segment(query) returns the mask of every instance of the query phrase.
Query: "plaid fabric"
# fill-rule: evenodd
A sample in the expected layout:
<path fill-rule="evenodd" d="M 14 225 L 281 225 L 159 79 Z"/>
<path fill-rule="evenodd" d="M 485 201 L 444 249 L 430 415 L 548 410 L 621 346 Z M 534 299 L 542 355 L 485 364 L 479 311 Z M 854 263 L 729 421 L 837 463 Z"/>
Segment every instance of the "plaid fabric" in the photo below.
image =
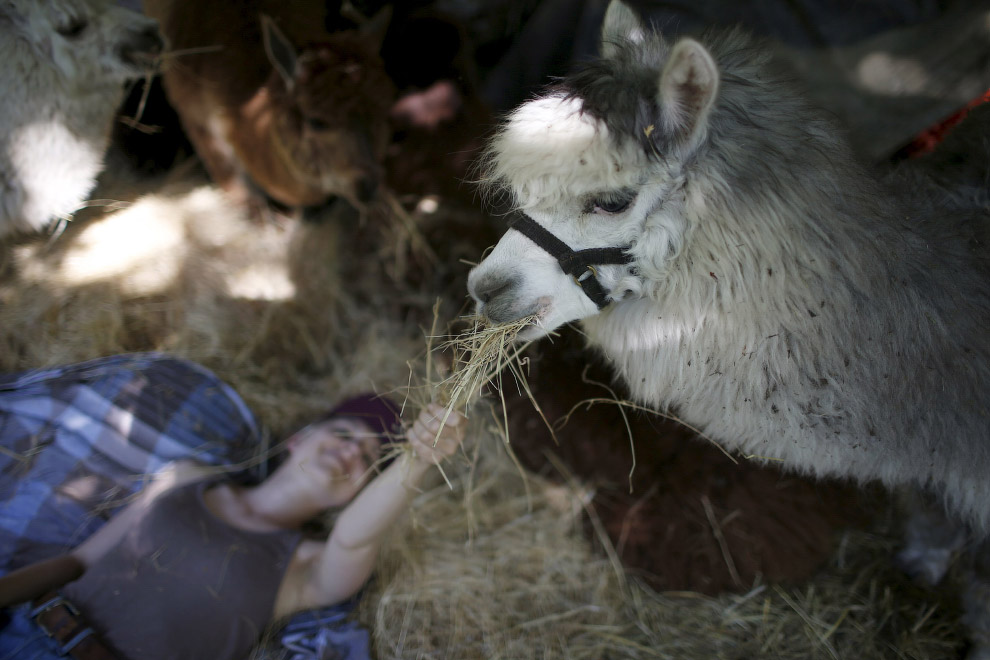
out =
<path fill-rule="evenodd" d="M 370 639 L 368 631 L 348 618 L 357 602 L 356 598 L 336 606 L 300 613 L 296 615 L 286 624 L 281 633 L 280 640 L 282 652 L 281 660 L 368 660 L 370 656 Z"/>
<path fill-rule="evenodd" d="M 0 376 L 0 574 L 60 553 L 91 535 L 132 494 L 141 488 L 144 476 L 177 459 L 190 457 L 208 464 L 229 464 L 249 459 L 261 438 L 255 419 L 240 397 L 207 369 L 187 361 L 156 353 L 112 356 L 72 365 Z"/>

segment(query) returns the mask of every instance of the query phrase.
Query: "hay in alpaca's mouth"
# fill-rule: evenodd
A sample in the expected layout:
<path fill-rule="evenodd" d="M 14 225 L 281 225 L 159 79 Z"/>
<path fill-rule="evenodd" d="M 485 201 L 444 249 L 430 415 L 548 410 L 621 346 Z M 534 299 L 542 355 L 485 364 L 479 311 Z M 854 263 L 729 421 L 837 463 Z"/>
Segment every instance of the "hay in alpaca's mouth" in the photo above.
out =
<path fill-rule="evenodd" d="M 470 330 L 446 339 L 440 347 L 441 350 L 448 350 L 453 354 L 452 373 L 436 384 L 438 399 L 452 409 L 461 409 L 471 404 L 479 395 L 483 387 L 494 380 L 500 380 L 503 372 L 508 369 L 518 382 L 525 383 L 525 378 L 520 363 L 520 357 L 527 347 L 528 343 L 516 343 L 519 333 L 537 322 L 537 316 L 531 315 L 508 323 L 492 324 L 479 317 L 468 319 L 472 324 Z"/>

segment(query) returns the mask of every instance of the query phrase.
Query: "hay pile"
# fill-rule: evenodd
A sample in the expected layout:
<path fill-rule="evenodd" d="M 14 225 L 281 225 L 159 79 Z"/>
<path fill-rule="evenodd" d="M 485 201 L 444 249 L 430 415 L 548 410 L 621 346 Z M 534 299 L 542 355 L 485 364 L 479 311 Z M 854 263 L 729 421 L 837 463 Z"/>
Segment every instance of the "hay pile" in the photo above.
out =
<path fill-rule="evenodd" d="M 287 432 L 343 394 L 360 390 L 402 393 L 422 361 L 438 295 L 441 326 L 462 312 L 467 265 L 457 240 L 465 226 L 482 227 L 485 219 L 460 208 L 422 209 L 411 216 L 441 259 L 435 264 L 416 250 L 407 226 L 383 213 L 362 218 L 335 209 L 322 223 L 257 223 L 240 216 L 200 177 L 187 173 L 164 180 L 106 183 L 97 196 L 136 202 L 109 213 L 97 208 L 54 240 L 28 239 L 0 244 L 0 369 L 7 371 L 76 361 L 120 352 L 160 350 L 199 361 L 236 388 L 275 437 Z M 471 408 L 472 441 L 437 486 L 418 496 L 411 519 L 391 536 L 357 617 L 371 629 L 379 658 L 893 658 L 954 658 L 962 640 L 950 598 L 916 589 L 888 563 L 895 542 L 889 534 L 850 533 L 831 565 L 810 583 L 791 587 L 757 584 L 746 594 L 709 598 L 691 594 L 658 594 L 623 572 L 602 533 L 590 539 L 582 532 L 587 515 L 594 521 L 593 491 L 571 479 L 564 487 L 522 472 L 507 451 L 493 411 L 484 401 Z"/>
<path fill-rule="evenodd" d="M 594 514 L 590 492 L 579 483 L 562 486 L 519 472 L 490 420 L 465 467 L 453 481 L 453 491 L 442 484 L 418 497 L 410 524 L 396 532 L 384 552 L 377 579 L 360 608 L 360 617 L 373 631 L 379 658 L 674 658 L 679 659 L 812 658 L 955 658 L 961 639 L 950 601 L 914 587 L 888 563 L 897 543 L 888 536 L 850 532 L 833 562 L 812 583 L 791 587 L 757 584 L 746 594 L 710 598 L 690 593 L 657 593 L 618 566 L 602 533 L 589 541 L 582 532 L 582 517 Z"/>
<path fill-rule="evenodd" d="M 384 247 L 365 256 L 364 273 L 348 272 L 343 263 L 352 247 L 340 245 L 341 225 L 331 221 L 320 224 L 251 222 L 229 206 L 218 191 L 195 178 L 180 182 L 168 182 L 119 210 L 74 223 L 56 240 L 37 239 L 6 244 L 0 257 L 0 368 L 6 371 L 69 362 L 122 352 L 160 350 L 198 361 L 217 372 L 243 395 L 263 423 L 279 434 L 324 408 L 343 392 L 399 386 L 408 380 L 407 360 L 424 350 L 423 331 L 413 322 L 394 321 L 406 306 L 430 306 L 433 301 L 410 290 L 397 297 L 386 271 L 395 264 L 389 244 L 374 233 L 384 230 L 381 222 L 352 229 Z"/>

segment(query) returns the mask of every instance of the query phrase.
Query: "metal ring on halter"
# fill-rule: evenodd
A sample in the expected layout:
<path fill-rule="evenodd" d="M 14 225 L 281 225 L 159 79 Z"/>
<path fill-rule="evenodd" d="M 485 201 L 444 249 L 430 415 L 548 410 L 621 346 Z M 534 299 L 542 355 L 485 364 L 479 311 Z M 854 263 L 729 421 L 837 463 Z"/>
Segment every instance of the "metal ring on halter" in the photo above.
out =
<path fill-rule="evenodd" d="M 591 277 L 597 278 L 598 273 L 594 266 L 590 265 L 585 265 L 586 271 L 579 276 L 573 275 L 571 276 L 577 285 L 581 286 L 584 281 L 588 279 L 589 275 Z"/>

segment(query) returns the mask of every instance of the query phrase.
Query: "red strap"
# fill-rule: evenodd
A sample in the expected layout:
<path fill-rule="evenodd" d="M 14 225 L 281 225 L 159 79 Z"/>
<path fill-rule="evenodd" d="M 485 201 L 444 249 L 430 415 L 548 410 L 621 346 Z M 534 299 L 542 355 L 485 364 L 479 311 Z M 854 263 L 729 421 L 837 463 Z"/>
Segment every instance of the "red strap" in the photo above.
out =
<path fill-rule="evenodd" d="M 965 118 L 971 109 L 986 102 L 990 101 L 990 90 L 982 96 L 971 101 L 958 111 L 920 134 L 898 152 L 898 157 L 909 158 L 919 156 L 933 151 L 949 132 Z"/>

